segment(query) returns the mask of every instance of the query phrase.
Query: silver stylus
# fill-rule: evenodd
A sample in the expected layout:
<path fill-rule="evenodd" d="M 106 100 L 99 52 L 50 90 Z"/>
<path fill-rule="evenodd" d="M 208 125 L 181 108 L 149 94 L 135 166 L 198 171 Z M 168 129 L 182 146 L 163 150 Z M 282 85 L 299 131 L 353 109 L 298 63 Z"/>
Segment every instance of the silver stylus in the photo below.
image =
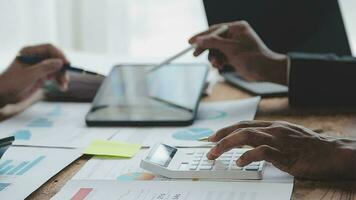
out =
<path fill-rule="evenodd" d="M 196 44 L 192 44 L 191 46 L 183 50 L 171 57 L 170 57 L 154 67 L 149 72 L 155 71 L 159 69 L 164 66 L 168 65 L 169 64 L 176 59 L 182 56 L 188 52 L 196 48 L 197 48 L 197 46 Z M 211 33 L 210 35 L 220 35 L 228 31 L 229 29 L 228 25 L 222 25 L 221 27 Z"/>

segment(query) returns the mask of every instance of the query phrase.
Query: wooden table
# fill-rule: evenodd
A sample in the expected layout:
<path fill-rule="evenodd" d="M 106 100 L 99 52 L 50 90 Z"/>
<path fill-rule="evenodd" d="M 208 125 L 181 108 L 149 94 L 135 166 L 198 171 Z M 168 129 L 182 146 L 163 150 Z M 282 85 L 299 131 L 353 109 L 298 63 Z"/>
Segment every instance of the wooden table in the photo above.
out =
<path fill-rule="evenodd" d="M 289 108 L 287 98 L 270 98 L 262 100 L 256 118 L 259 120 L 282 120 L 303 125 L 312 129 L 320 129 L 324 130 L 324 134 L 352 137 L 356 138 L 356 114 L 348 113 L 350 114 L 332 114 L 336 111 L 323 111 L 297 110 Z M 299 180 L 295 180 L 295 184 L 292 199 L 298 200 L 305 199 L 318 199 L 327 200 L 331 199 L 344 200 L 356 199 L 356 182 L 315 182 Z M 49 199 L 57 193 L 75 173 L 79 171 L 84 164 L 91 158 L 87 156 L 83 156 L 66 168 L 56 176 L 51 179 L 28 198 L 29 199 Z M 212 95 L 203 100 L 207 101 L 235 100 L 250 97 L 248 94 L 238 90 L 225 84 L 218 84 L 214 89 Z"/>

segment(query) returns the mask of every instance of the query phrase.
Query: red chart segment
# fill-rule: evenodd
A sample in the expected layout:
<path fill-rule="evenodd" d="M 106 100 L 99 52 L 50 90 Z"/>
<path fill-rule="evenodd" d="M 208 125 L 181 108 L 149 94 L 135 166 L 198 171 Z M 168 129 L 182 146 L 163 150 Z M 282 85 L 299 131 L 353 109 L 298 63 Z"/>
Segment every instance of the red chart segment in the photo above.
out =
<path fill-rule="evenodd" d="M 72 200 L 84 200 L 93 190 L 93 188 L 80 188 L 78 192 L 70 199 Z"/>

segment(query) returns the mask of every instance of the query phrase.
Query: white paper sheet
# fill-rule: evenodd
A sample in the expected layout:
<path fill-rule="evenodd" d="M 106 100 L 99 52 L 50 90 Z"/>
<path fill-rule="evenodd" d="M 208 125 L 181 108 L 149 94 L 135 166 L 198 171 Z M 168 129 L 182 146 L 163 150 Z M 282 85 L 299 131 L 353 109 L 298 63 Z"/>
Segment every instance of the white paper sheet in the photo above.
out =
<path fill-rule="evenodd" d="M 89 160 L 81 169 L 72 179 L 81 180 L 114 180 L 121 181 L 144 180 L 168 180 L 170 179 L 155 175 L 140 168 L 140 163 L 143 158 L 146 157 L 149 150 L 147 149 L 141 149 L 133 158 L 129 159 L 111 158 L 95 157 Z"/>
<path fill-rule="evenodd" d="M 199 109 L 198 118 L 193 125 L 189 127 L 171 128 L 126 128 L 122 129 L 111 139 L 114 140 L 123 141 L 131 143 L 137 143 L 142 145 L 145 147 L 149 147 L 159 142 L 180 147 L 186 147 L 207 146 L 208 143 L 199 141 L 200 138 L 208 136 L 212 134 L 216 131 L 226 126 L 228 126 L 244 120 L 253 120 L 255 116 L 260 100 L 260 97 L 251 98 L 242 100 L 207 103 L 202 103 Z"/>
<path fill-rule="evenodd" d="M 81 156 L 81 154 L 78 150 L 68 149 L 41 148 L 25 147 L 10 147 L 0 161 L 0 199 L 13 200 L 24 199 L 51 178 L 71 163 Z"/>
<path fill-rule="evenodd" d="M 258 200 L 262 199 L 285 200 L 290 199 L 292 191 L 292 185 L 283 183 L 258 183 L 248 182 L 246 183 L 236 182 L 178 182 L 174 181 L 168 182 L 153 181 L 149 182 L 137 181 L 127 182 L 105 181 L 71 181 L 52 199 L 57 200 L 92 200 L 97 199 L 114 200 L 200 200 L 230 200 L 234 199 L 245 200 Z"/>
<path fill-rule="evenodd" d="M 1 135 L 15 135 L 16 139 L 14 145 L 38 146 L 57 147 L 72 147 L 70 148 L 86 147 L 93 139 L 107 139 L 111 137 L 119 130 L 115 128 L 88 128 L 85 124 L 85 116 L 90 108 L 90 103 L 55 103 L 39 102 L 23 113 L 0 124 Z"/>

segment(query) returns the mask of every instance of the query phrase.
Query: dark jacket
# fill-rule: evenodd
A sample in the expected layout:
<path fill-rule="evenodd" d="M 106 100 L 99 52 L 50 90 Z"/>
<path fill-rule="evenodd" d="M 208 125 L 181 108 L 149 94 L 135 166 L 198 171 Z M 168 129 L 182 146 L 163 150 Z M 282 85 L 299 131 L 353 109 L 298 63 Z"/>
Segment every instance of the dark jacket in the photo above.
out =
<path fill-rule="evenodd" d="M 314 54 L 290 53 L 289 55 L 291 59 L 289 75 L 289 97 L 290 105 L 295 106 L 311 106 L 315 107 L 324 106 L 341 106 L 343 107 L 356 106 L 356 92 L 353 90 L 356 84 L 356 58 L 348 57 L 342 57 L 331 54 L 326 54 L 322 55 Z"/>

